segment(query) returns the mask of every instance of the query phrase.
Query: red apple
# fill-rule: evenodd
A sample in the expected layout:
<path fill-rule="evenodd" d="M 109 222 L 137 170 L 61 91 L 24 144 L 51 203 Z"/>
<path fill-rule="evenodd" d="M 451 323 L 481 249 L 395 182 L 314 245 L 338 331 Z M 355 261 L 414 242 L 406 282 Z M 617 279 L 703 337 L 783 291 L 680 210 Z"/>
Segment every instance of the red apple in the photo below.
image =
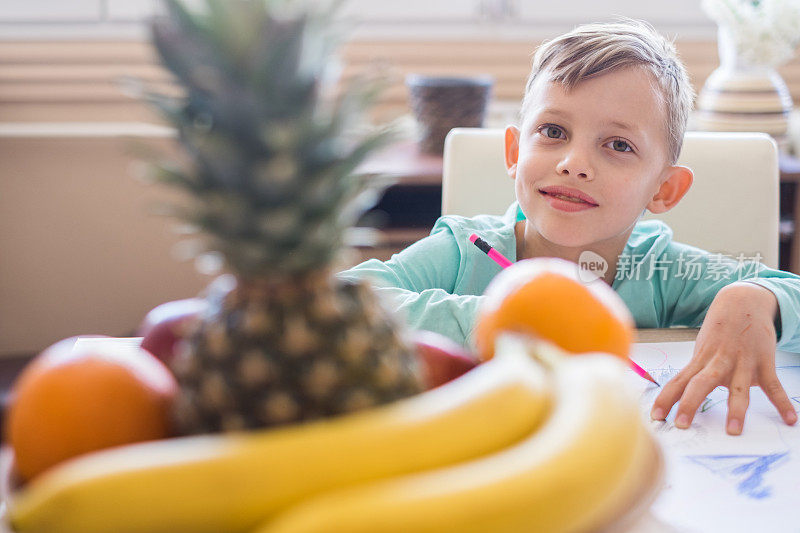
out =
<path fill-rule="evenodd" d="M 423 367 L 425 375 L 427 389 L 434 388 L 460 376 L 478 365 L 479 361 L 464 348 L 449 338 L 441 334 L 424 330 L 418 330 L 411 333 L 411 338 L 415 345 L 419 362 Z"/>
<path fill-rule="evenodd" d="M 190 298 L 163 303 L 148 312 L 139 328 L 138 334 L 144 337 L 141 347 L 147 350 L 168 365 L 174 355 L 177 342 L 188 334 L 191 323 L 198 318 L 208 305 L 204 299 L 196 298 Z"/>

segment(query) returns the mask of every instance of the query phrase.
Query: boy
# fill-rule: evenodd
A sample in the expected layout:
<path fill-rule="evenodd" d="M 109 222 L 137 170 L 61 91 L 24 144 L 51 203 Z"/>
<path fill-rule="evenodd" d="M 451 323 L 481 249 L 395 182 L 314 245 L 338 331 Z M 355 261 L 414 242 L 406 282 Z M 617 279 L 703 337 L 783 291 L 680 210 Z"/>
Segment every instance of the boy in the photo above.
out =
<path fill-rule="evenodd" d="M 515 182 L 516 201 L 503 216 L 440 217 L 430 235 L 383 263 L 372 259 L 340 275 L 372 278 L 379 291 L 389 294 L 413 327 L 439 331 L 463 343 L 469 341 L 482 292 L 499 269 L 467 240 L 475 231 L 512 261 L 536 257 L 558 257 L 575 262 L 587 250 L 601 256 L 609 267 L 603 279 L 616 290 L 631 310 L 638 327 L 701 326 L 691 363 L 663 387 L 652 408 L 651 418 L 662 420 L 679 399 L 675 425 L 687 429 L 704 398 L 719 384 L 729 388 L 727 433 L 741 434 L 751 385 L 760 385 L 788 425 L 797 422 L 796 412 L 776 376 L 774 356 L 776 346 L 800 352 L 800 277 L 754 264 L 748 277 L 744 271 L 748 265 L 729 260 L 720 274 L 718 257 L 671 240 L 672 232 L 662 221 L 638 221 L 645 209 L 661 214 L 675 206 L 692 185 L 692 170 L 676 165 L 695 93 L 673 46 L 646 23 L 625 18 L 614 23 L 584 25 L 541 45 L 535 54 L 522 105 L 520 127 L 508 126 L 505 135 L 505 160 L 509 175 Z M 626 259 L 637 258 L 639 274 L 659 263 L 661 272 L 654 276 L 620 276 Z M 680 275 L 688 255 L 702 275 Z"/>

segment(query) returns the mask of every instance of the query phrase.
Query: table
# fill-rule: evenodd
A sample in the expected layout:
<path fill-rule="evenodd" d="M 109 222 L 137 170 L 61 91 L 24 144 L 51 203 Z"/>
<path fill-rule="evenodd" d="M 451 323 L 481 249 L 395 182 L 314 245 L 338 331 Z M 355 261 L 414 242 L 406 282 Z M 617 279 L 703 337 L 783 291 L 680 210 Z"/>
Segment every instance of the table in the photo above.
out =
<path fill-rule="evenodd" d="M 672 342 L 695 341 L 700 328 L 691 328 L 675 327 L 672 328 L 637 329 L 635 342 L 640 343 L 663 342 Z"/>

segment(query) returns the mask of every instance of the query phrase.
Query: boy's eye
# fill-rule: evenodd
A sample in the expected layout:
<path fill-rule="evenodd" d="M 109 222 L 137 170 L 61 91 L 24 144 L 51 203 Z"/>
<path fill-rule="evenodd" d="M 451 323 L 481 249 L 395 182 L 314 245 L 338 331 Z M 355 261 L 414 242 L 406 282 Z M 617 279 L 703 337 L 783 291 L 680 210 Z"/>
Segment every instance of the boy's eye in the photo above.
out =
<path fill-rule="evenodd" d="M 622 152 L 632 152 L 633 150 L 627 142 L 620 139 L 616 139 L 611 142 L 614 150 Z M 621 150 L 617 149 L 621 147 Z"/>
<path fill-rule="evenodd" d="M 563 131 L 559 127 L 551 125 L 542 125 L 538 131 L 540 132 L 544 131 L 544 136 L 546 137 L 555 139 L 560 138 L 560 133 Z"/>
<path fill-rule="evenodd" d="M 542 133 L 545 137 L 553 139 L 560 139 L 563 131 L 560 127 L 552 125 L 543 125 L 538 128 L 537 132 Z M 619 138 L 611 141 L 613 150 L 623 153 L 628 152 L 633 152 L 633 150 L 629 143 Z"/>

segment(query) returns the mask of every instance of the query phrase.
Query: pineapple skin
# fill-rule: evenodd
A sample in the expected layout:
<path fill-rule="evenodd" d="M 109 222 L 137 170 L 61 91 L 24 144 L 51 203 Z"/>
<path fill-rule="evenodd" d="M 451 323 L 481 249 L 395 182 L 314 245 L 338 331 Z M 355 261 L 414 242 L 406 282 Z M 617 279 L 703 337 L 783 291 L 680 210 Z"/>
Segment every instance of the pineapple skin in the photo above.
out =
<path fill-rule="evenodd" d="M 184 340 L 171 366 L 181 388 L 173 410 L 176 429 L 182 435 L 233 431 L 267 427 L 333 416 L 379 405 L 417 394 L 424 389 L 414 347 L 405 337 L 403 328 L 378 299 L 366 282 L 341 280 L 324 271 L 287 282 L 246 281 L 230 276 L 219 277 L 208 289 L 209 307 L 189 337 Z"/>

